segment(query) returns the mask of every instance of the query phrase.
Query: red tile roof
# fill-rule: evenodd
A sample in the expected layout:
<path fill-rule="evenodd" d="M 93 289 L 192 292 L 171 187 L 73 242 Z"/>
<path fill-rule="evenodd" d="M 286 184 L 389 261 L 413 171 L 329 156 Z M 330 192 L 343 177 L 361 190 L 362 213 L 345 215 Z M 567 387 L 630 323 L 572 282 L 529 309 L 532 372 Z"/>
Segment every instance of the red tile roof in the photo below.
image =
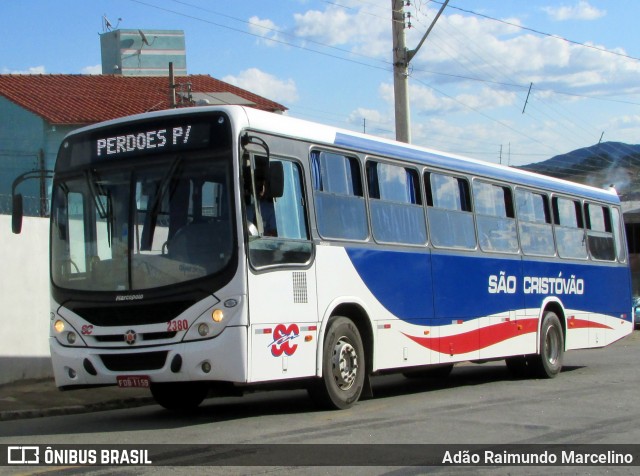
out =
<path fill-rule="evenodd" d="M 51 124 L 89 124 L 133 114 L 169 108 L 169 77 L 105 75 L 0 75 L 0 95 L 41 117 Z M 221 92 L 232 93 L 255 104 L 256 108 L 269 111 L 284 111 L 287 107 L 207 75 L 176 76 L 175 83 L 183 85 L 191 83 L 191 92 Z"/>

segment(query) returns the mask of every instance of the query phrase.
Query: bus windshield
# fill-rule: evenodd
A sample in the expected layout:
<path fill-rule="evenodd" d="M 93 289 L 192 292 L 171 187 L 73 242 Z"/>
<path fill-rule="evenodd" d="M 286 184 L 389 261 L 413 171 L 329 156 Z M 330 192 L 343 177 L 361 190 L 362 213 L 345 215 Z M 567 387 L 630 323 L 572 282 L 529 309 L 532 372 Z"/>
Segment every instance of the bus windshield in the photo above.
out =
<path fill-rule="evenodd" d="M 92 164 L 72 174 L 55 179 L 52 195 L 51 261 L 53 283 L 62 288 L 91 291 L 132 291 L 161 287 L 201 278 L 222 272 L 231 260 L 235 241 L 232 223 L 232 165 L 230 153 L 206 150 L 149 157 L 141 162 L 129 161 L 118 167 Z"/>

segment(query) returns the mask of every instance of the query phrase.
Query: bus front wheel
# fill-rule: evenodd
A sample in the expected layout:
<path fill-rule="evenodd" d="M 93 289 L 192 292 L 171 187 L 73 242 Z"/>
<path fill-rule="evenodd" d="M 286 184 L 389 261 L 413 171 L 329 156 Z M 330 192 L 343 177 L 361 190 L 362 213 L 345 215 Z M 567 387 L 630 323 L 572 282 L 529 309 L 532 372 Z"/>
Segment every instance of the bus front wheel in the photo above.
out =
<path fill-rule="evenodd" d="M 534 363 L 534 367 L 538 376 L 545 378 L 554 378 L 559 374 L 562 368 L 564 349 L 564 337 L 561 323 L 557 315 L 551 311 L 547 311 L 544 315 L 541 327 L 540 338 L 540 353 L 535 358 Z"/>
<path fill-rule="evenodd" d="M 366 367 L 363 343 L 357 327 L 351 320 L 345 317 L 335 317 L 330 321 L 323 347 L 323 377 L 313 382 L 309 388 L 310 396 L 320 407 L 334 409 L 345 409 L 351 407 L 359 398 L 364 388 Z"/>
<path fill-rule="evenodd" d="M 205 384 L 197 382 L 179 382 L 175 383 L 152 383 L 150 388 L 152 396 L 158 404 L 168 410 L 177 411 L 193 411 L 199 406 L 206 397 L 208 393 L 208 388 Z"/>

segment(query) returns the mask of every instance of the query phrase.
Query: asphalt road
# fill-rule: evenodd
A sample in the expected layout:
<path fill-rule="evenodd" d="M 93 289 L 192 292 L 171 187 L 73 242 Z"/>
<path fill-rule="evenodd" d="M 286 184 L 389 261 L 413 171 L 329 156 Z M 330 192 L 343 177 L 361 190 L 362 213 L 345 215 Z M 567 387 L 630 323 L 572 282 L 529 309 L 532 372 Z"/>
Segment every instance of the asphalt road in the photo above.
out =
<path fill-rule="evenodd" d="M 156 405 L 75 415 L 0 422 L 0 445 L 162 444 L 164 453 L 171 453 L 172 474 L 283 474 L 340 474 L 345 468 L 329 467 L 299 468 L 278 460 L 276 467 L 183 467 L 179 464 L 203 464 L 211 453 L 201 447 L 179 446 L 202 444 L 214 449 L 221 444 L 310 444 L 329 459 L 343 460 L 354 444 L 378 444 L 382 452 L 388 445 L 443 444 L 455 449 L 459 445 L 542 444 L 572 445 L 576 444 L 611 445 L 635 444 L 640 440 L 640 330 L 606 349 L 575 351 L 565 354 L 565 365 L 560 377 L 550 380 L 532 379 L 518 380 L 511 378 L 503 362 L 460 365 L 445 381 L 409 380 L 399 375 L 378 377 L 373 380 L 374 397 L 344 411 L 317 411 L 303 390 L 262 392 L 243 396 L 207 400 L 196 415 L 178 415 L 167 412 Z M 441 474 L 585 474 L 638 474 L 640 467 L 554 467 L 551 472 L 543 467 L 436 467 L 428 470 Z M 390 467 L 348 467 L 349 474 L 424 474 L 426 469 L 397 462 Z M 115 474 L 111 468 L 78 468 L 47 468 L 47 474 Z M 0 473 L 7 469 L 9 474 L 36 474 L 44 468 L 1 468 Z M 167 467 L 144 468 L 145 474 L 167 474 Z M 116 474 L 139 474 L 142 469 L 121 467 Z"/>

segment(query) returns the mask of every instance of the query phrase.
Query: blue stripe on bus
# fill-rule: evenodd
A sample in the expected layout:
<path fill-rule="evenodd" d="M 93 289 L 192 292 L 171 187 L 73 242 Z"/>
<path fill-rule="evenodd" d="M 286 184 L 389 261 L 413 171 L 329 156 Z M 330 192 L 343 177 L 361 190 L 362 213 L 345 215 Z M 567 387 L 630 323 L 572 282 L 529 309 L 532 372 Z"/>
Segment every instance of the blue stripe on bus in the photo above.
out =
<path fill-rule="evenodd" d="M 366 138 L 353 136 L 342 133 L 337 133 L 334 142 L 337 145 L 381 155 L 420 162 L 425 165 L 446 168 L 465 173 L 481 176 L 495 177 L 497 179 L 561 193 L 575 194 L 610 203 L 619 203 L 619 198 L 603 190 L 575 185 L 570 182 L 550 180 L 544 176 L 505 167 L 501 168 L 482 163 L 449 157 L 407 146 L 396 144 L 391 144 Z"/>
<path fill-rule="evenodd" d="M 555 296 L 559 298 L 565 309 L 616 316 L 626 315 L 627 320 L 631 319 L 630 288 L 619 285 L 628 281 L 628 269 L 623 266 L 601 266 L 585 263 L 540 261 L 496 258 L 485 255 L 452 255 L 447 253 L 380 250 L 366 248 L 348 247 L 347 253 L 361 279 L 379 302 L 394 316 L 408 322 L 430 319 L 433 325 L 446 324 L 452 319 L 468 320 L 513 311 L 539 308 L 546 297 Z"/>

